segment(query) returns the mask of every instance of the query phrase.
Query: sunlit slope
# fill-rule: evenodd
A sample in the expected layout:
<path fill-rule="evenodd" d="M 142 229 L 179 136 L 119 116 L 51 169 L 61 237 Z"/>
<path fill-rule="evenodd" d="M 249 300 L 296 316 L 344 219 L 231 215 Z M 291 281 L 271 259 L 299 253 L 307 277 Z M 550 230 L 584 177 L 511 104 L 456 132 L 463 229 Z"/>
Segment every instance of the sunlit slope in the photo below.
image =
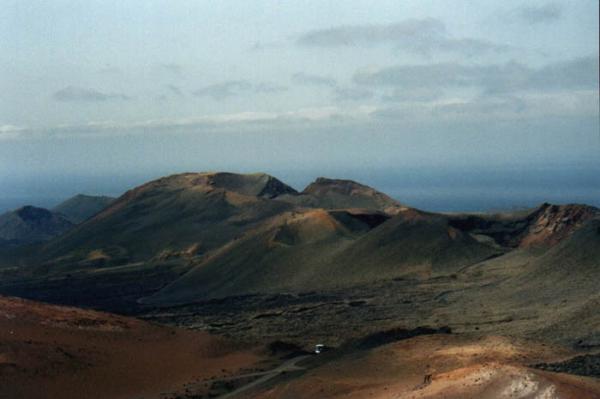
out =
<path fill-rule="evenodd" d="M 227 370 L 233 372 L 256 362 L 257 356 L 250 352 L 241 350 L 226 340 L 203 332 L 176 329 L 152 324 L 136 319 L 72 307 L 56 306 L 14 298 L 0 296 L 0 397 L 14 399 L 45 398 L 88 398 L 92 399 L 144 397 L 149 398 L 163 397 L 165 392 L 184 391 L 184 385 L 195 379 L 212 377 Z"/>
<path fill-rule="evenodd" d="M 508 332 L 585 348 L 593 348 L 600 344 L 600 314 L 597 310 L 600 305 L 600 293 L 598 289 L 600 278 L 600 219 L 590 219 L 566 238 L 551 247 L 523 248 L 517 249 L 503 256 L 485 261 L 468 268 L 458 275 L 458 280 L 468 285 L 470 289 L 450 290 L 444 295 L 442 306 L 434 312 L 433 318 L 447 322 L 451 320 L 455 323 L 465 321 L 465 330 L 473 320 L 484 319 L 494 321 L 480 327 L 481 331 Z"/>
<path fill-rule="evenodd" d="M 59 258 L 61 262 L 85 260 L 91 254 L 101 252 L 116 262 L 144 260 L 162 254 L 166 256 L 183 251 L 192 254 L 201 254 L 221 246 L 270 217 L 293 208 L 291 204 L 268 199 L 284 192 L 294 192 L 291 188 L 272 177 L 264 174 L 240 175 L 225 173 L 188 173 L 161 178 L 130 190 L 97 215 L 76 228 L 67 235 L 48 244 L 43 253 L 47 260 Z"/>
<path fill-rule="evenodd" d="M 412 275 L 426 277 L 455 273 L 462 268 L 490 257 L 502 254 L 502 250 L 493 245 L 480 242 L 469 234 L 449 225 L 449 220 L 444 216 L 413 210 L 405 210 L 359 239 L 346 251 L 337 258 L 335 263 L 334 274 L 344 274 L 352 276 L 357 282 L 377 276 L 381 278 L 391 278 Z"/>
<path fill-rule="evenodd" d="M 369 219 L 366 211 L 339 211 L 312 210 L 283 215 L 261 230 L 227 246 L 147 301 L 152 303 L 171 302 L 182 302 L 209 297 L 217 297 L 262 292 L 303 291 L 332 288 L 372 283 L 379 280 L 407 276 L 427 276 L 453 273 L 463 267 L 501 253 L 497 248 L 477 241 L 469 235 L 450 227 L 445 217 L 414 211 L 403 212 L 387 220 L 382 218 L 377 225 L 364 222 L 382 214 L 371 211 Z"/>
<path fill-rule="evenodd" d="M 331 259 L 339 252 L 351 245 L 356 236 L 369 229 L 369 226 L 357 220 L 355 224 L 343 224 L 325 210 L 305 210 L 307 211 L 286 213 L 274 219 L 259 230 L 225 246 L 207 260 L 147 301 L 152 303 L 173 302 L 183 302 L 206 297 L 237 295 L 254 292 L 274 292 L 284 290 L 307 289 L 323 285 L 318 282 L 324 278 L 323 273 Z"/>
<path fill-rule="evenodd" d="M 329 209 L 348 208 L 364 208 L 383 211 L 390 214 L 394 214 L 404 207 L 397 201 L 385 194 L 365 185 L 350 180 L 336 179 L 332 179 L 320 177 L 306 187 L 302 192 L 297 195 L 284 195 L 279 198 L 300 205 L 309 207 Z"/>

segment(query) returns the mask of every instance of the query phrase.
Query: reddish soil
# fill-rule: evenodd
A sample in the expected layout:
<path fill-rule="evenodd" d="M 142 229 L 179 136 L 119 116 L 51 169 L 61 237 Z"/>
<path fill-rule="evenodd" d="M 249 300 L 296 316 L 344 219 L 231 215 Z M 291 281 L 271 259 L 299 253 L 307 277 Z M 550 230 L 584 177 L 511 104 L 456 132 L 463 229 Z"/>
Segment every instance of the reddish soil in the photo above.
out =
<path fill-rule="evenodd" d="M 151 398 L 166 397 L 160 393 L 185 392 L 184 384 L 217 376 L 230 376 L 245 368 L 252 368 L 260 359 L 259 355 L 235 346 L 225 340 L 205 333 L 157 326 L 139 320 L 75 308 L 52 306 L 14 298 L 0 297 L 0 398 L 12 399 L 27 398 Z"/>
<path fill-rule="evenodd" d="M 411 399 L 421 398 L 472 399 L 524 398 L 567 399 L 600 398 L 600 380 L 565 374 L 545 372 L 527 367 L 541 359 L 555 359 L 572 356 L 568 351 L 529 342 L 516 343 L 512 340 L 497 337 L 473 338 L 449 335 L 433 335 L 414 338 L 387 345 L 360 353 L 352 353 L 321 365 L 296 378 L 288 378 L 247 397 L 262 398 L 319 398 L 323 399 L 336 398 Z"/>

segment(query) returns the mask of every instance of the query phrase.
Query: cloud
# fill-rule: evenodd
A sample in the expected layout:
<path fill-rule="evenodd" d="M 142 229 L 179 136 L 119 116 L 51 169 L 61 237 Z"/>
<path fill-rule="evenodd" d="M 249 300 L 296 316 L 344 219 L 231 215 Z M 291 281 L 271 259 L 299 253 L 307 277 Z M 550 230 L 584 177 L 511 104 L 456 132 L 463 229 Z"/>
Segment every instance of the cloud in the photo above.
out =
<path fill-rule="evenodd" d="M 430 87 L 428 88 L 415 88 L 408 90 L 400 88 L 395 88 L 381 97 L 384 102 L 427 102 L 435 100 L 439 98 L 443 95 L 443 91 L 439 88 Z"/>
<path fill-rule="evenodd" d="M 261 51 L 277 49 L 285 47 L 286 43 L 282 41 L 276 41 L 266 42 L 256 41 L 249 49 L 249 51 L 254 52 L 261 52 Z"/>
<path fill-rule="evenodd" d="M 440 64 L 410 65 L 401 65 L 388 67 L 376 70 L 362 71 L 356 72 L 353 78 L 355 83 L 367 86 L 384 86 L 407 88 L 432 88 L 451 85 L 456 86 L 472 85 L 481 82 L 480 76 L 482 67 L 475 66 L 475 67 L 462 65 L 457 63 L 442 63 Z"/>
<path fill-rule="evenodd" d="M 99 73 L 105 75 L 109 75 L 116 76 L 121 74 L 123 72 L 122 71 L 119 67 L 107 65 L 98 70 Z"/>
<path fill-rule="evenodd" d="M 155 96 L 155 100 L 162 103 L 175 99 L 182 99 L 186 96 L 184 92 L 179 86 L 172 84 L 167 84 L 162 88 L 162 92 Z"/>
<path fill-rule="evenodd" d="M 333 88 L 338 86 L 336 79 L 332 79 L 334 78 L 317 75 L 308 74 L 301 72 L 293 74 L 291 80 L 298 84 L 308 86 L 320 86 Z"/>
<path fill-rule="evenodd" d="M 423 41 L 420 43 L 416 42 L 415 48 L 412 50 L 415 52 L 421 52 L 426 54 L 435 51 L 461 54 L 469 57 L 487 53 L 503 53 L 509 50 L 509 46 L 501 44 L 497 44 L 490 41 L 470 38 L 462 38 L 458 39 L 450 38 L 445 38 L 440 40 L 434 40 L 429 42 Z"/>
<path fill-rule="evenodd" d="M 158 66 L 161 70 L 174 75 L 181 75 L 181 72 L 182 74 L 184 68 L 181 65 L 173 63 L 162 63 L 164 64 L 159 64 Z"/>
<path fill-rule="evenodd" d="M 256 84 L 252 87 L 252 91 L 257 94 L 264 93 L 276 93 L 283 92 L 287 90 L 287 87 L 270 83 L 266 83 L 265 82 Z"/>
<path fill-rule="evenodd" d="M 0 126 L 0 140 L 32 139 L 49 139 L 59 137 L 84 137 L 132 134 L 190 134 L 206 132 L 294 132 L 298 129 L 367 128 L 383 123 L 417 126 L 421 124 L 442 125 L 447 122 L 465 122 L 492 123 L 496 121 L 520 121 L 535 118 L 561 117 L 586 118 L 598 116 L 599 97 L 598 90 L 598 59 L 594 55 L 550 64 L 536 68 L 514 62 L 485 64 L 443 63 L 427 65 L 398 65 L 378 69 L 358 71 L 353 77 L 353 83 L 349 85 L 337 85 L 322 84 L 339 103 L 337 106 L 303 109 L 284 112 L 250 112 L 197 116 L 188 118 L 143 120 L 135 122 L 103 121 L 41 128 L 29 128 L 6 124 Z M 225 82 L 203 88 L 198 95 L 219 99 L 238 94 L 269 93 L 285 90 L 280 86 L 269 83 L 252 83 L 242 80 Z M 376 94 L 379 100 L 367 105 L 356 105 L 351 102 L 374 98 Z M 317 75 L 298 75 L 304 78 Z M 175 85 L 170 91 L 180 89 Z"/>
<path fill-rule="evenodd" d="M 7 134 L 19 132 L 27 130 L 27 128 L 25 127 L 12 125 L 8 124 L 3 124 L 5 125 L 0 125 L 0 134 Z"/>
<path fill-rule="evenodd" d="M 333 78 L 325 76 L 308 74 L 301 72 L 292 75 L 292 80 L 298 84 L 308 86 L 323 87 L 329 89 L 333 99 L 340 102 L 349 101 L 358 101 L 372 98 L 374 95 L 373 91 L 362 87 L 354 86 L 346 87 L 342 86 Z"/>
<path fill-rule="evenodd" d="M 13 139 L 21 137 L 23 134 L 27 133 L 29 129 L 27 127 L 11 125 L 9 124 L 0 125 L 0 140 Z"/>
<path fill-rule="evenodd" d="M 216 100 L 222 100 L 227 98 L 236 96 L 245 92 L 249 92 L 252 88 L 251 84 L 245 81 L 229 81 L 221 83 L 206 86 L 193 92 L 194 95 L 200 97 L 210 97 Z"/>
<path fill-rule="evenodd" d="M 193 92 L 194 95 L 200 97 L 210 97 L 215 100 L 223 100 L 228 98 L 251 93 L 258 94 L 275 93 L 287 90 L 285 87 L 265 82 L 253 84 L 244 80 L 235 80 L 209 85 L 204 87 Z"/>
<path fill-rule="evenodd" d="M 493 43 L 488 41 L 471 38 L 454 38 L 449 35 L 443 22 L 433 18 L 424 19 L 409 19 L 391 24 L 369 25 L 348 25 L 306 32 L 295 41 L 298 46 L 330 48 L 344 47 L 371 46 L 385 44 L 390 44 L 400 50 L 421 54 L 428 54 L 434 51 L 453 53 L 469 56 L 490 52 L 503 52 L 508 50 L 508 46 Z"/>
<path fill-rule="evenodd" d="M 387 42 L 393 43 L 407 39 L 411 39 L 417 37 L 437 37 L 443 35 L 445 30 L 444 24 L 440 21 L 436 19 L 428 18 L 430 19 L 411 19 L 392 24 L 382 25 L 350 25 L 335 27 L 327 29 L 309 31 L 298 38 L 297 43 L 303 46 L 329 47 L 369 45 Z"/>
<path fill-rule="evenodd" d="M 478 96 L 470 98 L 453 98 L 428 102 L 404 102 L 391 106 L 378 107 L 371 115 L 373 119 L 405 125 L 411 123 L 417 125 L 430 124 L 463 123 L 472 122 L 489 124 L 498 121 L 509 121 L 516 122 L 526 120 L 554 118 L 598 118 L 599 97 L 597 92 L 589 91 L 582 91 L 569 93 L 556 92 L 538 93 L 528 93 L 516 95 Z"/>
<path fill-rule="evenodd" d="M 116 100 L 129 100 L 130 97 L 120 93 L 104 93 L 94 89 L 72 86 L 68 86 L 55 92 L 52 96 L 56 101 L 65 102 L 78 102 L 83 103 L 104 102 Z"/>
<path fill-rule="evenodd" d="M 182 97 L 183 95 L 183 93 L 181 89 L 177 86 L 170 84 L 166 86 L 166 88 L 170 94 L 174 95 L 178 97 Z"/>
<path fill-rule="evenodd" d="M 365 89 L 364 87 L 336 87 L 333 91 L 334 98 L 338 101 L 357 101 L 364 100 L 372 98 L 374 94 L 372 90 Z"/>
<path fill-rule="evenodd" d="M 518 97 L 506 96 L 498 97 L 477 97 L 471 100 L 453 102 L 437 104 L 433 109 L 434 115 L 458 118 L 470 117 L 474 117 L 483 119 L 507 114 L 513 117 L 517 114 L 523 114 L 528 108 L 527 102 Z"/>
<path fill-rule="evenodd" d="M 528 23 L 534 24 L 550 22 L 560 19 L 563 11 L 561 5 L 555 2 L 551 2 L 540 6 L 523 6 L 514 10 L 513 14 L 515 14 L 522 20 Z"/>
<path fill-rule="evenodd" d="M 536 69 L 514 62 L 510 62 L 503 64 L 469 65 L 457 63 L 445 63 L 418 65 L 399 65 L 372 71 L 360 71 L 355 74 L 353 80 L 359 85 L 375 87 L 390 87 L 410 90 L 421 89 L 466 88 L 476 88 L 488 93 L 496 93 L 526 91 L 572 90 L 593 90 L 598 88 L 598 59 L 592 56 L 575 59 L 565 62 L 552 64 Z"/>
<path fill-rule="evenodd" d="M 243 112 L 226 114 L 206 115 L 184 118 L 169 118 L 123 122 L 107 120 L 71 125 L 63 125 L 41 128 L 29 128 L 10 125 L 0 126 L 0 140 L 48 140 L 66 138 L 106 137 L 128 135 L 167 135 L 217 133 L 246 133 L 250 134 L 269 132 L 280 134 L 295 134 L 305 132 L 324 131 L 380 128 L 384 125 L 407 127 L 432 126 L 438 129 L 453 122 L 462 127 L 466 123 L 490 124 L 498 121 L 517 122 L 527 120 L 546 120 L 550 118 L 577 118 L 582 121 L 592 118 L 597 120 L 600 101 L 597 89 L 567 92 L 558 92 L 482 95 L 466 98 L 438 98 L 432 101 L 406 100 L 366 106 L 339 105 L 278 112 Z"/>
<path fill-rule="evenodd" d="M 599 82 L 598 81 L 599 61 L 597 56 L 582 57 L 571 60 L 548 65 L 534 72 L 530 77 L 529 85 L 533 88 L 573 89 L 598 89 Z"/>
<path fill-rule="evenodd" d="M 266 129 L 279 132 L 286 131 L 300 127 L 339 125 L 347 126 L 367 118 L 372 109 L 367 107 L 349 107 L 343 108 L 331 106 L 316 108 L 305 108 L 292 111 L 274 112 L 244 112 L 225 114 L 208 115 L 186 118 L 145 120 L 132 122 L 104 121 L 94 121 L 82 124 L 62 125 L 40 128 L 28 128 L 9 125 L 0 125 L 0 140 L 9 140 L 70 138 L 105 137 L 127 135 L 164 134 L 200 134 L 204 132 L 249 132 L 262 132 Z"/>

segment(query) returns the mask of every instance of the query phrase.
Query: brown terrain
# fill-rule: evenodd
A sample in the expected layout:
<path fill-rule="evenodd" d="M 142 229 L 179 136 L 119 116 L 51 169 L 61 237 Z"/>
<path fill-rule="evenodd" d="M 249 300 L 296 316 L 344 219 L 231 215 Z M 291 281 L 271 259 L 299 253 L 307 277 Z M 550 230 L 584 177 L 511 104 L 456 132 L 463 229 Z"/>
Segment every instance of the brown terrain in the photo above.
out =
<path fill-rule="evenodd" d="M 543 361 L 565 358 L 569 353 L 530 342 L 522 342 L 494 336 L 481 337 L 444 335 L 436 334 L 385 345 L 368 351 L 355 351 L 338 357 L 311 368 L 300 376 L 287 378 L 278 383 L 264 388 L 255 394 L 255 398 L 404 398 L 447 398 L 451 399 L 470 398 L 600 398 L 600 381 L 592 378 L 546 372 L 527 366 Z"/>
<path fill-rule="evenodd" d="M 0 297 L 0 398 L 153 398 L 176 397 L 181 392 L 186 393 L 186 384 L 204 382 L 234 374 L 245 368 L 252 368 L 262 360 L 259 354 L 242 349 L 224 339 L 201 332 L 154 325 L 136 319 L 76 308 L 47 305 L 10 297 Z"/>
<path fill-rule="evenodd" d="M 495 214 L 439 214 L 413 209 L 369 187 L 352 181 L 320 178 L 300 192 L 265 174 L 189 173 L 161 178 L 132 189 L 63 234 L 44 242 L 0 252 L 0 293 L 51 303 L 110 311 L 127 317 L 11 299 L 0 301 L 1 341 L 0 397 L 39 397 L 42 388 L 61 398 L 90 386 L 87 397 L 262 398 L 599 398 L 600 356 L 600 210 L 581 204 L 543 205 L 530 210 Z M 331 350 L 308 357 L 318 342 Z"/>

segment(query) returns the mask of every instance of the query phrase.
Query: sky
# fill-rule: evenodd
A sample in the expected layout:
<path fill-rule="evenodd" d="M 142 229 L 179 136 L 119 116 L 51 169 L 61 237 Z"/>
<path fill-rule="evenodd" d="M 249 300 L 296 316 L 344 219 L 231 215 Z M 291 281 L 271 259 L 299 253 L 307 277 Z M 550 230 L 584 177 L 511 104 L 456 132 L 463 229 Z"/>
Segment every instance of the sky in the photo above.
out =
<path fill-rule="evenodd" d="M 398 199 L 433 210 L 470 210 L 525 206 L 543 201 L 600 203 L 600 140 L 598 62 L 598 0 L 556 1 L 331 1 L 70 1 L 0 0 L 0 212 L 25 201 L 45 206 L 78 192 L 116 195 L 148 179 L 185 171 L 224 170 L 238 172 L 262 171 L 276 175 L 299 189 L 318 176 L 353 178 L 387 191 Z"/>

